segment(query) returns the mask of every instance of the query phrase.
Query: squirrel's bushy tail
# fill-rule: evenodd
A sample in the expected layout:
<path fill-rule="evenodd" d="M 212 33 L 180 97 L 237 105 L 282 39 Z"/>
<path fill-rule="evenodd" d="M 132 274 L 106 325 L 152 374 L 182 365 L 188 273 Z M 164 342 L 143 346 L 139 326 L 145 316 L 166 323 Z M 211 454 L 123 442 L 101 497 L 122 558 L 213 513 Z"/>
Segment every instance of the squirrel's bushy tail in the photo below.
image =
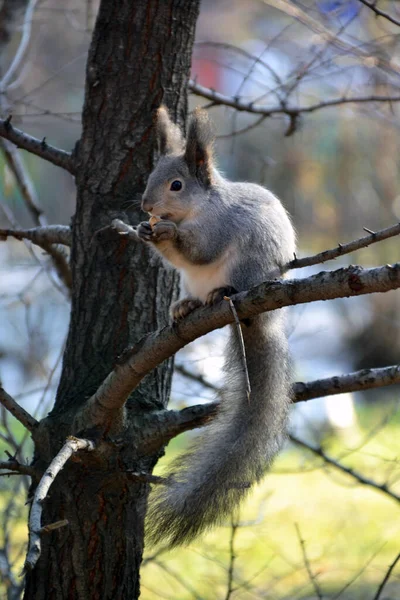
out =
<path fill-rule="evenodd" d="M 249 326 L 242 325 L 251 390 L 250 402 L 247 398 L 239 346 L 235 329 L 231 327 L 226 368 L 226 380 L 218 415 L 188 451 L 172 463 L 168 484 L 157 486 L 151 496 L 147 520 L 147 534 L 149 543 L 167 542 L 171 547 L 192 541 L 201 531 L 222 522 L 246 495 L 250 487 L 261 478 L 281 446 L 284 436 L 290 399 L 289 384 L 289 360 L 282 311 L 260 315 L 253 318 Z"/>

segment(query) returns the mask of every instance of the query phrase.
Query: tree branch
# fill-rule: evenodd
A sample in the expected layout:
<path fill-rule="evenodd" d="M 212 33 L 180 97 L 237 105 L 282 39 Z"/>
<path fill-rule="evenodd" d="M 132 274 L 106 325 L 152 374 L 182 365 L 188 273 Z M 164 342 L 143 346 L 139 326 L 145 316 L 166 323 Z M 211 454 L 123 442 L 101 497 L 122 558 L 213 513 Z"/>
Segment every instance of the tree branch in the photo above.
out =
<path fill-rule="evenodd" d="M 83 450 L 91 451 L 95 448 L 92 441 L 85 439 L 81 439 L 71 436 L 67 440 L 62 448 L 52 461 L 40 480 L 35 492 L 30 512 L 29 523 L 29 545 L 23 571 L 29 571 L 33 569 L 39 559 L 41 552 L 41 540 L 40 535 L 43 530 L 41 525 L 42 507 L 43 503 L 54 480 L 64 466 L 73 454 Z"/>
<path fill-rule="evenodd" d="M 19 463 L 14 457 L 10 457 L 8 461 L 0 461 L 0 469 L 4 470 L 8 470 L 22 475 L 27 475 L 33 477 L 38 474 L 33 467 Z"/>
<path fill-rule="evenodd" d="M 0 386 L 0 403 L 21 423 L 31 432 L 35 429 L 39 422 L 33 417 L 24 409 Z"/>
<path fill-rule="evenodd" d="M 400 21 L 397 20 L 389 14 L 381 10 L 376 6 L 376 2 L 372 3 L 367 0 L 359 0 L 359 3 L 360 2 L 371 10 L 378 16 L 382 17 L 385 19 L 398 26 L 400 26 Z"/>
<path fill-rule="evenodd" d="M 391 104 L 400 101 L 400 96 L 386 96 L 378 95 L 345 97 L 337 98 L 320 102 L 306 106 L 297 106 L 289 107 L 283 102 L 276 106 L 271 107 L 253 102 L 245 102 L 237 98 L 224 95 L 212 89 L 203 86 L 191 80 L 189 86 L 190 91 L 196 95 L 212 101 L 216 105 L 221 105 L 230 107 L 238 111 L 254 114 L 264 115 L 264 117 L 270 117 L 274 115 L 286 115 L 295 120 L 301 114 L 311 113 L 323 109 L 348 104 L 377 103 L 387 103 Z"/>
<path fill-rule="evenodd" d="M 345 375 L 335 376 L 306 383 L 302 382 L 295 383 L 293 387 L 294 397 L 294 402 L 300 402 L 332 395 L 361 391 L 397 384 L 400 384 L 400 364 L 381 368 L 365 369 L 350 373 Z"/>
<path fill-rule="evenodd" d="M 185 319 L 168 326 L 141 339 L 135 346 L 124 353 L 113 370 L 78 414 L 75 425 L 79 430 L 84 427 L 111 423 L 116 415 L 120 411 L 129 395 L 139 384 L 143 377 L 159 364 L 193 340 L 215 329 L 225 326 L 233 321 L 233 316 L 226 301 L 216 305 L 197 309 Z M 261 284 L 246 292 L 242 292 L 232 297 L 240 319 L 249 318 L 258 314 L 286 306 L 330 299 L 362 295 L 377 292 L 386 292 L 400 287 L 400 263 L 371 269 L 364 269 L 352 266 L 330 272 L 322 272 L 307 278 L 284 281 L 269 281 Z"/>
<path fill-rule="evenodd" d="M 70 227 L 61 225 L 50 225 L 48 226 L 39 227 L 28 229 L 20 229 L 16 230 L 12 229 L 0 229 L 0 241 L 6 241 L 8 237 L 12 237 L 18 240 L 28 240 L 41 247 L 47 250 L 48 244 L 62 244 L 66 246 L 71 246 L 71 231 Z"/>
<path fill-rule="evenodd" d="M 312 256 L 299 259 L 297 257 L 286 265 L 285 269 L 290 270 L 290 269 L 301 268 L 325 262 L 366 247 L 374 243 L 382 241 L 400 234 L 400 223 L 392 226 L 375 232 L 369 232 L 369 235 L 368 235 L 346 244 L 340 244 L 335 248 L 327 250 Z"/>
<path fill-rule="evenodd" d="M 333 395 L 376 388 L 400 383 L 400 365 L 395 365 L 383 368 L 366 369 L 346 374 L 313 381 L 307 383 L 299 382 L 293 384 L 292 393 L 292 402 L 296 403 Z M 210 402 L 210 403 L 191 406 L 181 410 L 163 410 L 161 415 L 153 412 L 153 418 L 158 420 L 159 438 L 152 437 L 151 443 L 153 447 L 159 447 L 165 444 L 171 439 L 184 432 L 207 425 L 216 414 L 218 409 L 218 402 Z M 218 394 L 221 390 L 216 386 L 179 366 L 178 372 L 191 379 L 213 390 Z"/>
<path fill-rule="evenodd" d="M 378 600 L 381 598 L 381 594 L 393 570 L 400 559 L 400 553 L 398 553 L 398 554 L 389 567 L 380 585 L 379 586 L 375 596 L 374 596 L 373 600 Z"/>
<path fill-rule="evenodd" d="M 48 161 L 55 165 L 63 168 L 73 174 L 75 173 L 75 166 L 72 154 L 54 147 L 48 144 L 44 138 L 40 140 L 31 136 L 12 126 L 10 115 L 6 120 L 0 119 L 0 136 L 12 142 L 18 147 L 26 150 Z"/>
<path fill-rule="evenodd" d="M 350 467 L 347 467 L 338 461 L 328 456 L 321 447 L 315 447 L 294 436 L 292 433 L 289 437 L 292 442 L 308 450 L 323 459 L 325 463 L 349 475 L 355 479 L 360 483 L 369 487 L 371 487 L 385 494 L 398 503 L 400 503 L 400 495 L 397 494 L 389 489 L 386 484 L 379 484 L 375 481 L 366 477 Z"/>

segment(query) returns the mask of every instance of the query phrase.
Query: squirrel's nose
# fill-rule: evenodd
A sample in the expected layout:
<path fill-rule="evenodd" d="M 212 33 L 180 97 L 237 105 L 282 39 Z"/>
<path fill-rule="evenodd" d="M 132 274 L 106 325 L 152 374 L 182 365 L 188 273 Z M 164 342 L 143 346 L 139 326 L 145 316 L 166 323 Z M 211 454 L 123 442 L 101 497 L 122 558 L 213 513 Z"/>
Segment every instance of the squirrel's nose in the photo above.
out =
<path fill-rule="evenodd" d="M 151 212 L 153 208 L 153 204 L 149 199 L 144 196 L 142 198 L 142 210 L 146 212 Z"/>

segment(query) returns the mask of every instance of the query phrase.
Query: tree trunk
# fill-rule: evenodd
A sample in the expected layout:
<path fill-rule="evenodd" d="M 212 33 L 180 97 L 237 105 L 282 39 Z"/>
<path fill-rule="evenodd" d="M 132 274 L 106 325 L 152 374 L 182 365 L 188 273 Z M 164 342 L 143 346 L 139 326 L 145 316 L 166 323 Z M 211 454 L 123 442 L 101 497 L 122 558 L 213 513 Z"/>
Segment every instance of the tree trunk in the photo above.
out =
<path fill-rule="evenodd" d="M 158 260 L 151 261 L 146 246 L 129 243 L 106 229 L 115 217 L 137 224 L 141 220 L 140 197 L 153 164 L 154 139 L 152 126 L 155 109 L 164 102 L 178 122 L 184 123 L 187 109 L 187 85 L 199 1 L 102 0 L 88 57 L 82 137 L 74 150 L 77 169 L 77 207 L 73 222 L 72 270 L 73 286 L 71 320 L 61 379 L 53 412 L 39 424 L 35 434 L 35 466 L 45 469 L 71 432 L 74 416 L 111 370 L 122 351 L 147 333 L 167 323 L 169 304 L 176 291 L 176 277 L 172 271 L 166 272 Z M 69 525 L 42 536 L 42 553 L 37 565 L 28 575 L 24 599 L 133 599 L 139 596 L 139 571 L 143 548 L 143 524 L 149 485 L 136 480 L 129 471 L 151 471 L 160 453 L 159 447 L 144 451 L 140 440 L 151 437 L 151 414 L 166 405 L 170 389 L 172 362 L 167 361 L 148 376 L 129 400 L 125 418 L 110 425 L 107 431 L 84 433 L 102 437 L 102 451 L 79 455 L 68 463 L 53 485 L 44 505 L 42 525 L 68 518 Z"/>

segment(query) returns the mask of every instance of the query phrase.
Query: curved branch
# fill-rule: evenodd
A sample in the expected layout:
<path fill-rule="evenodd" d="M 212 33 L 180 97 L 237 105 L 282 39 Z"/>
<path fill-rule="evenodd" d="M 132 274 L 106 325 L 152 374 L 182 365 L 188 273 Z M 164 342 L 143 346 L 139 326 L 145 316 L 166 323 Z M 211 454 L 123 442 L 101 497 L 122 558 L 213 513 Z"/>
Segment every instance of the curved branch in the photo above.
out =
<path fill-rule="evenodd" d="M 32 570 L 36 564 L 41 554 L 41 540 L 40 535 L 43 530 L 41 525 L 42 505 L 55 478 L 73 454 L 81 450 L 93 451 L 94 445 L 92 441 L 85 439 L 81 439 L 71 436 L 67 440 L 63 447 L 52 461 L 40 480 L 35 492 L 30 512 L 29 521 L 29 545 L 23 571 Z"/>
<path fill-rule="evenodd" d="M 301 114 L 310 113 L 323 109 L 348 104 L 379 103 L 394 103 L 400 101 L 400 95 L 392 96 L 373 95 L 367 96 L 342 97 L 320 102 L 306 106 L 289 107 L 283 102 L 277 106 L 269 107 L 268 106 L 251 102 L 244 102 L 238 98 L 227 96 L 212 89 L 203 86 L 192 80 L 189 85 L 190 91 L 196 95 L 212 101 L 216 105 L 222 105 L 230 107 L 238 111 L 264 115 L 264 117 L 270 117 L 274 115 L 286 115 L 295 119 Z"/>
<path fill-rule="evenodd" d="M 121 409 L 132 391 L 137 387 L 145 375 L 163 361 L 171 356 L 191 341 L 211 331 L 233 322 L 233 316 L 227 301 L 216 305 L 197 309 L 185 319 L 166 327 L 143 338 L 135 346 L 124 353 L 113 370 L 78 414 L 75 425 L 79 430 L 84 427 L 110 424 Z M 322 272 L 307 278 L 284 281 L 269 281 L 261 284 L 246 292 L 242 292 L 232 297 L 239 319 L 250 318 L 260 313 L 292 305 L 392 290 L 400 288 L 400 263 L 371 269 L 351 266 L 330 272 Z"/>
<path fill-rule="evenodd" d="M 75 165 L 73 159 L 72 154 L 47 144 L 46 139 L 40 140 L 29 135 L 20 130 L 13 127 L 11 123 L 11 116 L 5 120 L 0 119 L 0 136 L 12 142 L 17 146 L 30 152 L 48 161 L 55 165 L 63 168 L 73 174 L 75 173 Z"/>
<path fill-rule="evenodd" d="M 41 247 L 47 250 L 48 244 L 62 244 L 66 246 L 71 246 L 71 231 L 70 227 L 61 225 L 50 225 L 46 226 L 27 229 L 20 229 L 16 230 L 12 229 L 0 229 L 0 241 L 6 241 L 8 237 L 12 237 L 18 240 L 28 240 Z"/>
<path fill-rule="evenodd" d="M 0 403 L 22 424 L 31 432 L 35 429 L 39 422 L 33 417 L 24 409 L 0 386 Z"/>

